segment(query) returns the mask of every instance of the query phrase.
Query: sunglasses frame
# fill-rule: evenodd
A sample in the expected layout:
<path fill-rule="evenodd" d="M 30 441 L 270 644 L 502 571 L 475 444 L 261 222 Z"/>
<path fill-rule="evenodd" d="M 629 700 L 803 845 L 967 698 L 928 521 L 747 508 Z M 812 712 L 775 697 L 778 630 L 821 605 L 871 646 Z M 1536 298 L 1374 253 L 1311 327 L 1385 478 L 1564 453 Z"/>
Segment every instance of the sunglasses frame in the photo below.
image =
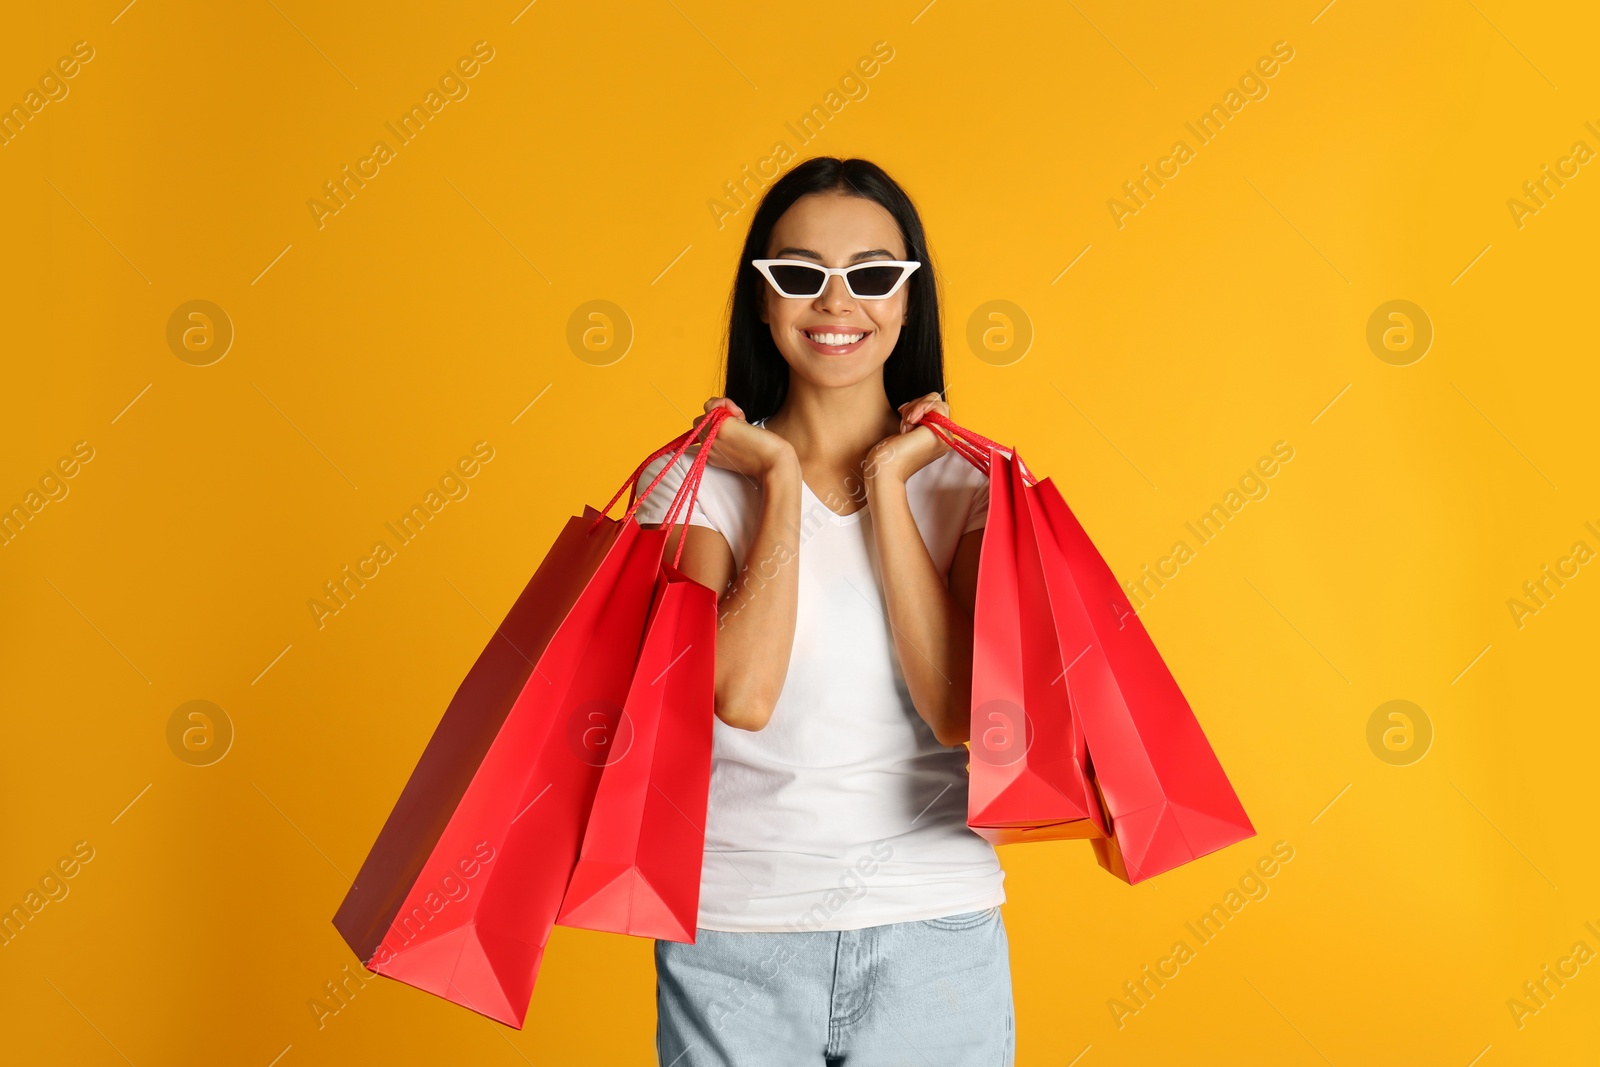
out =
<path fill-rule="evenodd" d="M 878 300 L 891 298 L 902 288 L 913 273 L 922 265 L 921 261 L 872 260 L 842 268 L 829 268 L 809 261 L 794 259 L 755 259 L 750 262 L 766 279 L 773 290 L 783 297 L 791 299 L 815 299 L 825 291 L 830 278 L 835 275 L 841 276 L 850 295 L 856 300 Z M 791 265 L 802 266 L 823 272 L 821 284 L 815 292 L 806 294 L 792 294 L 784 291 L 774 278 L 770 268 L 778 265 Z M 901 276 L 886 294 L 878 295 L 865 295 L 856 292 L 850 281 L 850 273 L 864 269 L 887 266 L 903 268 Z"/>

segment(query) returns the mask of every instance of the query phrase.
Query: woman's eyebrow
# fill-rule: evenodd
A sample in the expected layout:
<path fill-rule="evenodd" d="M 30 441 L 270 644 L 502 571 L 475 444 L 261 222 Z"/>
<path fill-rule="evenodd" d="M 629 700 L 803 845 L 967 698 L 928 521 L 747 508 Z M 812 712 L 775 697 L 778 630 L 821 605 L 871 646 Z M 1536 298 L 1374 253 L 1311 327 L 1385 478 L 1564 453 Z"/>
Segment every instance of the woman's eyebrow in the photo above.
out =
<path fill-rule="evenodd" d="M 824 258 L 817 252 L 812 250 L 792 247 L 787 247 L 779 250 L 774 258 L 784 258 L 793 256 L 806 257 L 820 261 Z M 855 253 L 850 258 L 850 263 L 878 257 L 894 258 L 893 252 L 883 249 L 874 249 Z"/>

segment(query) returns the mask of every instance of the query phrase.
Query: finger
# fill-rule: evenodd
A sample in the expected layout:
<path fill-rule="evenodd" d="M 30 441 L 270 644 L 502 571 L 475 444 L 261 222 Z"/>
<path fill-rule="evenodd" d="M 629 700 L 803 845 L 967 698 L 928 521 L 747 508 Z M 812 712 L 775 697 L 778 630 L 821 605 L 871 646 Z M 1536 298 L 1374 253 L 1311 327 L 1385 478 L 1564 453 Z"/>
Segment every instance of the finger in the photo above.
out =
<path fill-rule="evenodd" d="M 714 414 L 724 406 L 720 404 L 698 420 L 696 428 L 696 437 L 697 441 L 703 440 L 710 428 L 711 424 L 716 416 Z"/>

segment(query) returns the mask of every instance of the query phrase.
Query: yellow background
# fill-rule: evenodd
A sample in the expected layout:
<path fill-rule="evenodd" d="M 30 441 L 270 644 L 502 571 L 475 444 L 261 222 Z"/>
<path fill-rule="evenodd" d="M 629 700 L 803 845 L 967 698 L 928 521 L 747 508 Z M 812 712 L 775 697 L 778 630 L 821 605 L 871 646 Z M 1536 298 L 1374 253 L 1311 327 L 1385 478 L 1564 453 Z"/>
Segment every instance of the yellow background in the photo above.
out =
<path fill-rule="evenodd" d="M 1593 695 L 1600 570 L 1592 561 L 1519 629 L 1506 603 L 1581 540 L 1599 550 L 1594 293 L 1600 164 L 1590 163 L 1520 229 L 1506 203 L 1600 124 L 1593 7 L 1472 2 L 1291 4 L 911 3 L 765 7 L 702 0 L 460 5 L 108 0 L 12 6 L 0 42 L 0 101 L 18 101 L 80 39 L 96 54 L 1 153 L 5 379 L 0 504 L 19 503 L 78 441 L 95 455 L 0 553 L 5 697 L 0 905 L 18 904 L 79 840 L 95 855 L 0 955 L 0 1023 L 10 1061 L 85 1064 L 650 1063 L 654 1017 L 650 942 L 558 928 L 522 1033 L 385 978 L 371 981 L 319 1027 L 309 1003 L 354 960 L 329 921 L 459 681 L 569 515 L 606 499 L 641 456 L 681 431 L 720 385 L 717 344 L 748 209 L 719 229 L 708 203 L 782 139 L 797 154 L 871 157 L 907 187 L 923 212 L 944 292 L 950 401 L 957 421 L 1016 444 L 1033 469 L 1055 478 L 1121 579 L 1153 564 L 1280 439 L 1295 457 L 1142 611 L 1254 820 L 1258 836 L 1131 889 L 1097 867 L 1085 842 L 1005 848 L 1021 1064 L 1558 1064 L 1592 1057 L 1600 1012 L 1600 963 L 1590 962 L 1520 1028 L 1506 1002 L 1583 941 L 1600 952 Z M 458 501 L 319 631 L 306 604 L 481 439 L 496 451 Z M 322 229 L 307 205 L 481 39 L 495 58 Z M 1107 204 L 1281 39 L 1295 57 L 1121 229 Z M 1108 1006 L 1281 839 L 1295 857 L 1120 1029 Z M 1409 367 L 1382 362 L 1365 342 L 1368 316 L 1394 298 L 1415 302 L 1434 324 L 1432 349 Z M 224 359 L 194 367 L 167 346 L 168 317 L 196 298 L 220 305 L 237 334 Z M 236 735 L 219 763 L 192 767 L 168 747 L 167 720 L 191 699 L 219 705 Z M 1396 767 L 1367 745 L 1368 718 L 1394 698 L 1420 706 L 1434 734 L 1424 758 Z M 565 340 L 573 309 L 600 298 L 623 308 L 635 336 L 623 359 L 579 358 Z M 881 40 L 894 54 L 808 145 L 787 129 Z M 1021 308 L 1035 336 L 1022 359 L 967 345 L 968 319 L 995 299 Z"/>

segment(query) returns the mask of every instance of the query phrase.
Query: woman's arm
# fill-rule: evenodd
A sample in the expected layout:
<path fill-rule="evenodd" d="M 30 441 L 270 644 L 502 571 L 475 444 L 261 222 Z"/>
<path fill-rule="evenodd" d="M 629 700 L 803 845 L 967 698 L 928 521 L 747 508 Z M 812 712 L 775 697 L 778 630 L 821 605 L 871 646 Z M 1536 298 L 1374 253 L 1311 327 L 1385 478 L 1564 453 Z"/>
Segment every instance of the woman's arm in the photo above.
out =
<path fill-rule="evenodd" d="M 969 740 L 973 635 L 973 607 L 983 530 L 974 530 L 961 537 L 952 562 L 948 582 L 938 573 L 911 513 L 904 480 L 892 471 L 878 470 L 867 482 L 875 539 L 882 570 L 888 617 L 902 670 L 914 707 L 942 745 L 953 747 Z"/>
<path fill-rule="evenodd" d="M 741 418 L 726 418 L 714 442 L 710 463 L 740 472 L 761 486 L 760 512 L 744 568 L 735 575 L 735 562 L 727 540 L 716 530 L 688 524 L 679 570 L 719 594 L 715 663 L 715 713 L 727 726 L 756 731 L 766 727 L 785 682 L 794 640 L 798 600 L 798 536 L 802 478 L 794 448 L 776 434 L 747 425 Z M 683 523 L 673 526 L 663 556 L 670 564 Z M 732 402 L 715 398 L 706 405 L 707 411 Z"/>
<path fill-rule="evenodd" d="M 793 644 L 798 604 L 798 550 L 794 538 L 800 510 L 800 476 L 797 462 L 792 470 L 779 467 L 762 479 L 762 508 L 745 567 L 736 575 L 732 551 L 720 532 L 690 525 L 679 569 L 696 581 L 720 592 L 715 663 L 716 714 L 727 726 L 756 731 L 766 727 L 785 682 Z M 676 526 L 664 557 L 669 560 L 676 549 Z"/>
<path fill-rule="evenodd" d="M 901 432 L 882 440 L 867 455 L 865 475 L 883 581 L 885 602 L 898 657 L 914 707 L 942 745 L 953 747 L 970 740 L 974 605 L 983 529 L 967 532 L 959 539 L 947 577 L 939 575 L 910 511 L 905 484 L 913 474 L 951 450 L 943 438 L 918 422 L 931 410 L 949 417 L 949 407 L 939 392 L 900 404 Z"/>

